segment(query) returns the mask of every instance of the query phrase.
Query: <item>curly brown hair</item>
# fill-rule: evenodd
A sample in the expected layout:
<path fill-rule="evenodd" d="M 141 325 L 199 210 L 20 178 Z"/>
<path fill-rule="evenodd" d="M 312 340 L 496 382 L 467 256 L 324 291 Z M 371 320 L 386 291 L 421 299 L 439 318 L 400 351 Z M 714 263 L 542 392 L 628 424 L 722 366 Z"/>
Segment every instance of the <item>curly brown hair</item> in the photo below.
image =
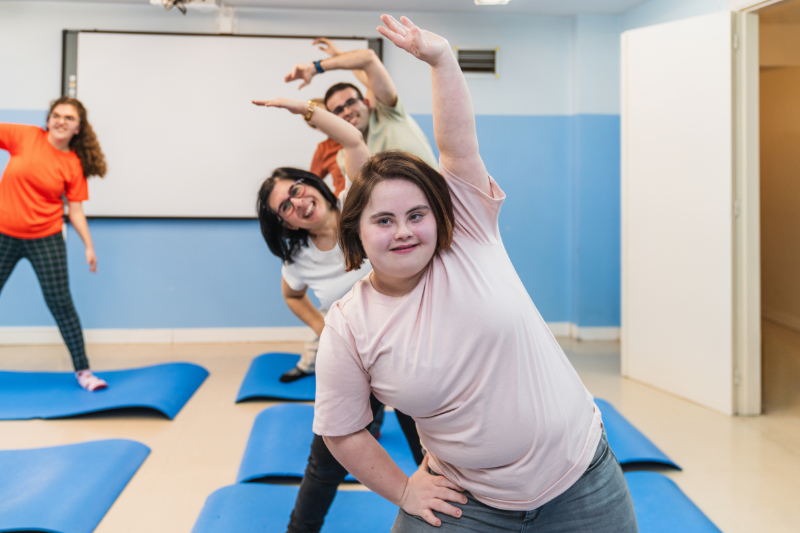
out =
<path fill-rule="evenodd" d="M 73 136 L 70 142 L 70 148 L 73 149 L 80 160 L 83 171 L 85 177 L 95 176 L 104 177 L 107 171 L 107 167 L 105 158 L 96 135 L 90 123 L 88 122 L 86 109 L 80 101 L 74 98 L 63 96 L 50 103 L 50 108 L 48 114 L 48 122 L 53 110 L 57 105 L 67 104 L 73 106 L 78 112 L 80 124 L 80 132 Z"/>

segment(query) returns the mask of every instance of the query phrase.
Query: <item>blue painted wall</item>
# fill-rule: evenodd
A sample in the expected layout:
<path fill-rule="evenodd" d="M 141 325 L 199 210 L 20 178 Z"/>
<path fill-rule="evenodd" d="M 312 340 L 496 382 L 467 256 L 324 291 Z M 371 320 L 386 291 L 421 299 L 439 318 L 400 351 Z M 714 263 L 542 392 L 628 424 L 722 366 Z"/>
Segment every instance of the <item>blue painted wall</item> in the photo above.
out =
<path fill-rule="evenodd" d="M 67 240 L 68 264 L 72 294 L 84 328 L 151 328 L 297 326 L 297 320 L 288 312 L 280 291 L 280 262 L 269 253 L 260 236 L 257 222 L 252 220 L 151 220 L 95 219 L 89 222 L 98 258 L 98 274 L 90 273 L 84 259 L 84 247 L 77 233 L 70 228 Z M 43 299 L 32 269 L 27 261 L 21 261 L 0 296 L 0 326 L 54 325 Z"/>
<path fill-rule="evenodd" d="M 509 196 L 499 218 L 504 242 L 521 278 L 545 320 L 555 322 L 571 321 L 583 326 L 619 326 L 619 116 L 613 115 L 539 116 L 481 115 L 476 119 L 482 154 L 490 171 Z M 84 262 L 84 249 L 78 235 L 70 229 L 67 242 L 72 291 L 84 328 L 164 328 L 292 326 L 301 324 L 287 309 L 279 290 L 280 262 L 267 251 L 255 220 L 228 220 L 92 219 L 89 223 L 99 260 L 99 275 L 90 274 Z M 30 265 L 23 260 L 12 275 L 0 297 L 0 326 L 30 326 L 53 325 Z M 39 111 L 0 111 L 0 121 L 41 124 L 45 112 Z M 433 136 L 431 115 L 416 115 L 418 123 L 432 140 Z"/>
<path fill-rule="evenodd" d="M 578 115 L 571 118 L 572 151 L 571 170 L 572 227 L 570 240 L 572 263 L 572 305 L 570 322 L 586 327 L 620 325 L 620 117 L 616 115 Z"/>
<path fill-rule="evenodd" d="M 506 193 L 507 198 L 502 209 L 499 222 L 504 243 L 521 278 L 538 309 L 547 321 L 556 322 L 568 321 L 570 317 L 570 251 L 568 243 L 570 227 L 570 116 L 532 116 L 478 115 L 476 119 L 481 154 L 489 171 Z M 429 138 L 433 140 L 432 115 L 418 115 L 414 117 Z"/>

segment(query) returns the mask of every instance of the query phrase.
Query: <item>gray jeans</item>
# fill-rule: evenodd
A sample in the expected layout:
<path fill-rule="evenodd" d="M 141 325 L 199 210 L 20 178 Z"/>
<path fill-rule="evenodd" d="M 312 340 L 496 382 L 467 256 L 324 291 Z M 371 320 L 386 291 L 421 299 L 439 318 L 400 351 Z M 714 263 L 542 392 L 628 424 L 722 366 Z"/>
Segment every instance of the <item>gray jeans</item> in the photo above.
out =
<path fill-rule="evenodd" d="M 608 446 L 604 430 L 593 461 L 579 480 L 563 494 L 538 508 L 530 511 L 510 511 L 493 508 L 480 502 L 467 492 L 468 503 L 464 505 L 449 502 L 462 510 L 462 517 L 456 518 L 436 512 L 443 524 L 438 528 L 430 525 L 422 519 L 400 510 L 391 531 L 391 533 L 443 532 L 465 531 L 486 533 L 497 532 L 542 533 L 637 533 L 638 529 L 632 501 L 623 473 L 613 453 Z"/>

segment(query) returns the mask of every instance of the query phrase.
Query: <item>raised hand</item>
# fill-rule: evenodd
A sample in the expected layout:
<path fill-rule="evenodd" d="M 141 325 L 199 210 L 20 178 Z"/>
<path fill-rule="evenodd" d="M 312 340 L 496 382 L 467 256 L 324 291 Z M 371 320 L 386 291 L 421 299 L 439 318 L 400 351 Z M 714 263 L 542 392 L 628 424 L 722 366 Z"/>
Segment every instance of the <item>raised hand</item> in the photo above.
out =
<path fill-rule="evenodd" d="M 287 99 L 283 98 L 277 98 L 275 99 L 259 101 L 253 100 L 252 103 L 259 106 L 279 108 L 282 108 L 287 110 L 294 114 L 303 115 L 307 113 L 309 106 L 308 101 Z"/>
<path fill-rule="evenodd" d="M 461 493 L 463 489 L 449 481 L 445 477 L 432 475 L 428 471 L 428 455 L 426 455 L 418 469 L 408 480 L 406 487 L 399 503 L 400 507 L 409 514 L 419 516 L 435 527 L 441 526 L 441 520 L 434 515 L 433 510 L 457 518 L 461 516 L 462 510 L 446 502 L 451 501 L 466 505 L 468 499 Z"/>
<path fill-rule="evenodd" d="M 325 37 L 315 38 L 311 45 L 321 45 L 317 48 L 330 56 L 334 56 L 344 53 L 331 39 Z"/>
<path fill-rule="evenodd" d="M 426 30 L 420 29 L 405 16 L 401 17 L 402 24 L 390 15 L 385 14 L 380 17 L 386 26 L 378 26 L 377 30 L 385 37 L 398 47 L 410 53 L 422 61 L 434 66 L 443 58 L 452 53 L 448 41 L 442 37 Z"/>
<path fill-rule="evenodd" d="M 297 89 L 301 89 L 310 84 L 311 80 L 317 73 L 315 66 L 311 63 L 304 64 L 296 64 L 291 72 L 285 76 L 285 82 L 289 83 L 290 82 L 302 79 L 303 83 Z"/>

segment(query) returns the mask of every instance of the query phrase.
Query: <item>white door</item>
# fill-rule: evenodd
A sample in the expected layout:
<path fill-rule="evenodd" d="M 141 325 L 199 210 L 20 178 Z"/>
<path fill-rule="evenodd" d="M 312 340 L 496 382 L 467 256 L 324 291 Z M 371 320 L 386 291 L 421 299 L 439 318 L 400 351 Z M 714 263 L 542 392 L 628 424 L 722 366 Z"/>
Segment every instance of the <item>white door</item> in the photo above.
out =
<path fill-rule="evenodd" d="M 733 21 L 731 13 L 724 12 L 627 31 L 622 38 L 622 374 L 727 414 L 733 414 L 733 310 Z"/>

